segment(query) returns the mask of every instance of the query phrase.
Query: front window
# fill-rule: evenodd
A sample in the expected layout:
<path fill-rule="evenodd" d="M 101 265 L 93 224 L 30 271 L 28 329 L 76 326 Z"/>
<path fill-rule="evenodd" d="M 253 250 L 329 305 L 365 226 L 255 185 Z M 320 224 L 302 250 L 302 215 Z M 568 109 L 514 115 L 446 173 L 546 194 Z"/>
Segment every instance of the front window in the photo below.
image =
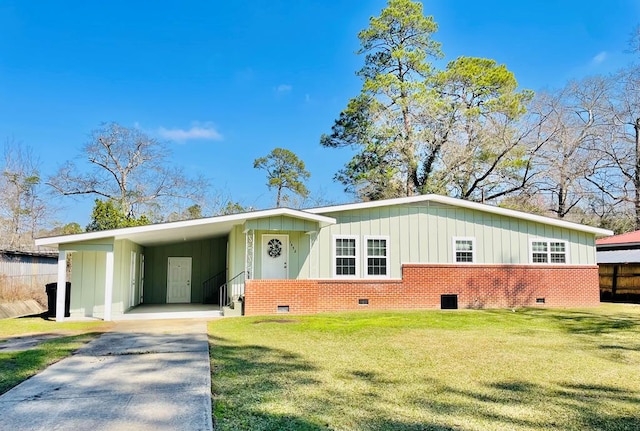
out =
<path fill-rule="evenodd" d="M 550 263 L 566 263 L 566 244 L 563 242 L 550 242 Z"/>
<path fill-rule="evenodd" d="M 357 257 L 356 238 L 339 238 L 335 238 L 335 274 L 338 276 L 357 276 Z"/>
<path fill-rule="evenodd" d="M 548 263 L 548 243 L 545 241 L 533 241 L 532 244 L 532 263 Z"/>
<path fill-rule="evenodd" d="M 454 238 L 454 258 L 456 263 L 473 263 L 475 260 L 475 242 L 474 238 Z"/>
<path fill-rule="evenodd" d="M 388 274 L 388 257 L 387 238 L 366 238 L 367 264 L 367 276 L 377 277 L 376 276 L 386 277 Z"/>
<path fill-rule="evenodd" d="M 566 242 L 562 241 L 536 240 L 531 240 L 531 263 L 540 263 L 563 264 L 567 263 L 567 249 Z"/>

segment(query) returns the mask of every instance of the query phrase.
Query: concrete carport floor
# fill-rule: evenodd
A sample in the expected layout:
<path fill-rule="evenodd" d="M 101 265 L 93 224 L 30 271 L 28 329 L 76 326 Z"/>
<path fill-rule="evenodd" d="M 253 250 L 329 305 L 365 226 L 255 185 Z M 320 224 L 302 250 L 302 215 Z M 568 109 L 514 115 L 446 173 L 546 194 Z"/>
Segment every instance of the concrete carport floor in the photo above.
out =
<path fill-rule="evenodd" d="M 114 430 L 190 430 L 212 430 L 210 368 L 206 322 L 195 320 L 118 322 L 112 331 L 87 344 L 74 355 L 55 364 L 0 396 L 0 428 L 10 430 L 89 430 L 93 431 Z"/>

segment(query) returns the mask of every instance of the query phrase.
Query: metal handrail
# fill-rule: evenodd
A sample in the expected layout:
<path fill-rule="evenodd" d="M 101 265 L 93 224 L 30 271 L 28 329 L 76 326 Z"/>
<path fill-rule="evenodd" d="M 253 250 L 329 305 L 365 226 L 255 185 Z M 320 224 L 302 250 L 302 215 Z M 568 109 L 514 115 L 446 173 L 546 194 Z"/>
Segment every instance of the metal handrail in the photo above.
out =
<path fill-rule="evenodd" d="M 202 284 L 203 288 L 202 292 L 203 298 L 203 303 L 208 303 L 208 302 L 212 296 L 215 297 L 215 289 L 219 289 L 226 278 L 226 273 L 227 273 L 226 269 L 205 280 Z"/>
<path fill-rule="evenodd" d="M 225 269 L 214 275 L 208 279 L 203 282 L 203 284 L 210 282 L 215 279 L 221 276 L 226 274 L 226 269 Z"/>
<path fill-rule="evenodd" d="M 245 273 L 245 271 L 242 271 L 236 275 L 220 286 L 220 307 L 225 306 L 227 306 L 229 302 L 228 300 L 229 300 L 227 293 L 228 285 L 233 281 Z"/>

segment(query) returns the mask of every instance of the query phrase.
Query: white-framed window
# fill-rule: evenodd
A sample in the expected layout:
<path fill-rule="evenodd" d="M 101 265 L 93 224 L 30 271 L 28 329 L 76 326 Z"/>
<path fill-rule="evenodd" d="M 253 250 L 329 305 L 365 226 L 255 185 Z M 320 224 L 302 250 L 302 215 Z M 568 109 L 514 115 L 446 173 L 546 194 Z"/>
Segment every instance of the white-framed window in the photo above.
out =
<path fill-rule="evenodd" d="M 476 261 L 475 254 L 476 249 L 475 244 L 475 238 L 471 237 L 453 237 L 453 258 L 454 262 L 459 263 L 473 263 Z"/>
<path fill-rule="evenodd" d="M 567 255 L 568 251 L 567 242 L 562 240 L 542 239 L 530 239 L 530 262 L 536 264 L 566 264 L 568 261 Z"/>
<path fill-rule="evenodd" d="M 382 278 L 389 277 L 389 241 L 388 237 L 364 236 L 364 248 L 366 256 L 365 265 L 365 277 Z"/>
<path fill-rule="evenodd" d="M 333 264 L 334 270 L 334 275 L 337 277 L 352 277 L 357 278 L 359 274 L 358 267 L 358 237 L 351 235 L 343 235 L 341 236 L 334 236 L 334 260 Z"/>

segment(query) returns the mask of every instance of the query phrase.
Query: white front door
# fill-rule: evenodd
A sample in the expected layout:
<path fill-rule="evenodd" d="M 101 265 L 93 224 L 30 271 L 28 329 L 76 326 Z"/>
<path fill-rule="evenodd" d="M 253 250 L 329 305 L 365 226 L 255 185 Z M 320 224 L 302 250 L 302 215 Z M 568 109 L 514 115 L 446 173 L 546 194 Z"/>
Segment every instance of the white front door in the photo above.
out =
<path fill-rule="evenodd" d="M 189 303 L 191 299 L 191 267 L 192 261 L 191 257 L 168 257 L 167 302 L 168 303 Z"/>
<path fill-rule="evenodd" d="M 288 235 L 280 235 L 266 234 L 262 236 L 262 279 L 288 279 L 288 252 L 289 248 Z"/>

